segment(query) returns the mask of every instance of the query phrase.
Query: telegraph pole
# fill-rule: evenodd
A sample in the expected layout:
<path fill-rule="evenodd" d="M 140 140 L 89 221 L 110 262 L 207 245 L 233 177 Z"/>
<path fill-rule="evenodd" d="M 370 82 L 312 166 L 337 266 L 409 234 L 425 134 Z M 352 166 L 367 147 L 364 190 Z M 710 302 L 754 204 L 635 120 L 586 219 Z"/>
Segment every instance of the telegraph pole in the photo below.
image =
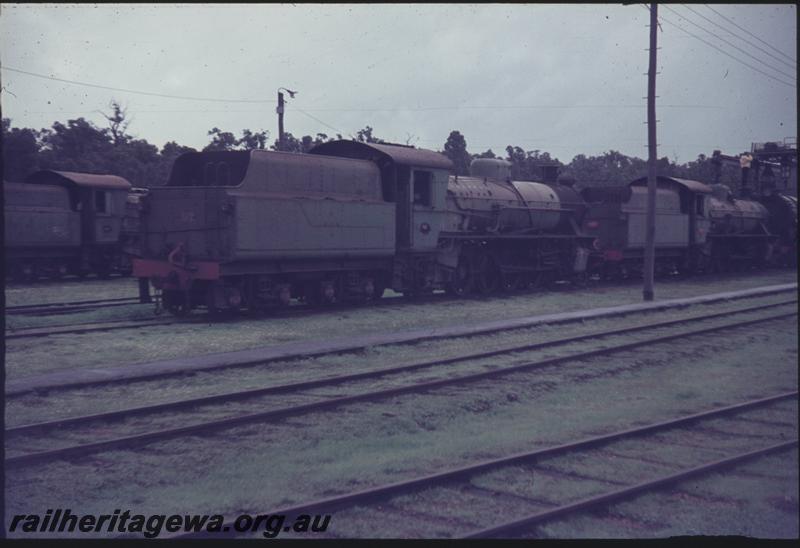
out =
<path fill-rule="evenodd" d="M 283 121 L 284 117 L 285 106 L 284 96 L 281 90 L 286 91 L 293 99 L 298 92 L 281 87 L 277 92 L 278 98 L 278 104 L 276 111 L 278 115 L 279 143 L 279 150 L 285 150 L 284 125 Z"/>
<path fill-rule="evenodd" d="M 643 297 L 645 301 L 652 301 L 654 296 L 655 230 L 655 217 L 657 178 L 656 165 L 657 157 L 655 95 L 656 91 L 656 58 L 658 22 L 657 15 L 657 4 L 653 2 L 650 6 L 650 38 L 647 105 L 648 147 L 648 169 L 646 227 L 646 239 L 644 261 L 644 280 Z"/>
<path fill-rule="evenodd" d="M 276 109 L 278 116 L 279 143 L 279 150 L 284 150 L 284 123 L 283 119 L 284 115 L 284 96 L 282 92 L 278 90 L 278 105 Z"/>

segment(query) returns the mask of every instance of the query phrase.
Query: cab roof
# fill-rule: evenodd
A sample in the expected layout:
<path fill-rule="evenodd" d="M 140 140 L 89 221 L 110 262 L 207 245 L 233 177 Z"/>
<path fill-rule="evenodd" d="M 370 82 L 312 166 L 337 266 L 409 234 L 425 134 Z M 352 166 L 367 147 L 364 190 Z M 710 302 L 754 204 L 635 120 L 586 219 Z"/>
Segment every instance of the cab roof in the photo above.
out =
<path fill-rule="evenodd" d="M 122 177 L 114 175 L 103 175 L 62 171 L 48 170 L 42 170 L 32 174 L 25 179 L 25 183 L 40 184 L 58 184 L 76 187 L 88 187 L 100 189 L 107 189 L 128 190 L 132 188 L 132 184 Z"/>
<path fill-rule="evenodd" d="M 314 154 L 373 160 L 390 160 L 396 164 L 428 168 L 452 170 L 454 166 L 451 160 L 440 153 L 425 149 L 420 149 L 410 146 L 370 143 L 348 140 L 337 140 L 318 145 L 310 150 L 309 154 Z"/>

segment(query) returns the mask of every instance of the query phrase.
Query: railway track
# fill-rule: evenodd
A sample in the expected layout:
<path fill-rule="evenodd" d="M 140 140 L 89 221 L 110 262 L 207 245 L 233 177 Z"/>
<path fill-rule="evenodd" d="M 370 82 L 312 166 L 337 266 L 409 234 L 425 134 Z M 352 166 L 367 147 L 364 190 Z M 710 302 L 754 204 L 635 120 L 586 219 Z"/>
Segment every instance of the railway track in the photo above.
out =
<path fill-rule="evenodd" d="M 796 448 L 797 390 L 645 425 L 549 446 L 414 477 L 404 480 L 265 511 L 261 508 L 249 509 L 251 514 L 283 515 L 290 519 L 302 514 L 355 511 L 361 516 L 378 507 L 381 523 L 373 526 L 372 530 L 390 535 L 392 526 L 410 521 L 408 515 L 426 515 L 415 531 L 421 537 L 434 536 L 423 529 L 426 521 L 436 523 L 440 528 L 449 523 L 451 536 L 467 538 L 501 538 L 535 533 L 535 526 L 557 519 L 563 520 L 587 510 L 619 502 L 773 453 Z M 743 435 L 743 422 L 751 420 L 772 424 L 772 432 L 758 436 Z M 503 512 L 500 520 L 492 510 L 499 506 L 516 510 L 514 517 Z M 236 535 L 233 518 L 225 521 L 223 530 Z M 180 537 L 204 536 L 208 532 L 176 534 Z M 474 512 L 466 512 L 459 504 L 470 504 Z M 347 518 L 333 516 L 334 534 L 336 522 Z M 665 447 L 669 447 L 670 458 L 664 458 Z M 464 520 L 465 512 L 475 519 Z M 519 478 L 531 478 L 526 483 Z"/>
<path fill-rule="evenodd" d="M 197 323 L 166 318 L 162 319 L 155 319 L 148 318 L 135 320 L 111 320 L 104 322 L 90 322 L 29 328 L 13 329 L 6 330 L 5 340 L 11 340 L 24 338 L 43 337 L 70 334 L 80 334 L 127 329 L 137 329 L 155 326 L 165 326 L 180 323 Z"/>
<path fill-rule="evenodd" d="M 33 304 L 10 306 L 6 307 L 6 314 L 13 315 L 41 316 L 57 314 L 67 314 L 93 310 L 104 308 L 130 305 L 139 303 L 138 297 L 125 297 L 119 298 L 77 301 Z"/>
<path fill-rule="evenodd" d="M 684 324 L 689 324 L 797 304 L 795 299 L 787 301 L 674 320 L 635 325 L 539 343 L 513 346 L 489 351 L 477 352 L 352 374 L 189 399 L 13 427 L 6 429 L 7 450 L 6 467 L 22 466 L 114 449 L 129 449 L 160 440 L 198 434 L 205 434 L 248 423 L 276 420 L 312 412 L 325 411 L 358 402 L 375 402 L 403 394 L 424 393 L 443 387 L 459 385 L 598 357 L 709 333 L 734 329 L 797 316 L 796 308 L 776 314 L 668 333 L 628 342 L 614 342 L 607 339 L 649 330 L 668 329 Z M 124 421 L 136 417 L 198 408 L 202 406 L 238 402 L 262 396 L 279 395 L 287 396 L 290 400 L 300 398 L 302 403 L 278 407 L 256 413 L 243 413 L 176 427 L 167 425 L 161 429 L 142 432 L 128 432 L 115 438 L 26 452 L 13 448 L 15 438 L 23 446 L 40 445 L 40 435 L 44 432 L 69 428 L 77 429 L 80 437 L 92 432 L 92 426 L 110 421 Z M 503 367 L 489 368 L 482 366 L 475 370 L 455 374 L 442 366 L 499 356 L 511 357 L 514 353 L 549 348 L 562 348 L 579 342 L 599 340 L 598 348 Z M 335 386 L 340 388 L 355 383 L 356 389 L 350 387 L 347 395 L 330 396 L 315 394 L 313 390 Z M 421 373 L 424 378 L 396 386 L 398 374 L 404 380 L 413 373 Z M 359 391 L 358 383 L 365 381 L 377 382 L 378 386 Z M 430 375 L 435 367 L 438 378 L 431 380 Z M 380 382 L 388 382 L 391 388 L 380 388 Z M 103 431 L 109 430 L 104 423 Z"/>
<path fill-rule="evenodd" d="M 361 351 L 365 349 L 391 345 L 412 345 L 426 341 L 473 336 L 524 329 L 543 324 L 565 324 L 605 317 L 625 316 L 698 304 L 707 304 L 721 301 L 765 297 L 787 292 L 796 293 L 796 284 L 788 284 L 752 290 L 714 294 L 710 299 L 702 298 L 677 299 L 653 306 L 631 305 L 591 310 L 588 314 L 578 313 L 567 313 L 488 322 L 482 324 L 417 330 L 407 332 L 372 335 L 350 339 L 337 339 L 323 344 L 299 343 L 186 358 L 182 358 L 115 368 L 91 369 L 71 375 L 56 373 L 26 378 L 6 384 L 6 398 L 15 397 L 32 391 L 55 390 L 138 380 L 149 380 L 196 372 L 260 366 L 271 362 L 310 358 Z M 96 330 L 108 329 L 103 325 L 90 328 Z"/>
<path fill-rule="evenodd" d="M 398 301 L 438 302 L 462 301 L 466 298 L 475 300 L 515 298 L 522 294 L 530 294 L 541 292 L 569 291 L 599 287 L 617 287 L 639 283 L 640 279 L 621 279 L 619 280 L 591 280 L 583 284 L 558 281 L 549 282 L 546 286 L 529 288 L 524 290 L 502 291 L 488 295 L 472 294 L 467 297 L 454 297 L 442 291 L 421 295 L 405 296 L 401 294 L 386 296 L 370 302 L 368 306 L 380 306 L 386 304 L 394 304 Z M 139 303 L 139 297 L 123 297 L 119 298 L 61 302 L 6 306 L 6 315 L 27 315 L 40 316 L 52 314 L 65 314 Z M 312 308 L 301 303 L 295 303 L 285 308 L 275 308 L 268 313 L 268 317 L 281 317 L 285 314 L 295 314 L 300 309 L 307 311 L 332 311 L 361 306 L 365 303 L 340 302 L 335 304 Z M 702 275 L 702 279 L 707 279 L 710 283 L 741 276 L 741 272 Z M 684 280 L 684 277 L 668 277 L 659 279 L 665 283 Z M 223 314 L 222 320 L 232 316 Z M 764 271 L 754 271 L 759 273 Z"/>
<path fill-rule="evenodd" d="M 177 318 L 169 315 L 165 316 L 133 320 L 121 319 L 102 322 L 86 322 L 14 329 L 6 330 L 6 340 L 69 334 L 82 334 L 127 329 L 136 329 L 153 326 L 200 323 L 208 323 L 209 319 L 206 314 Z M 16 311 L 11 314 L 26 314 L 40 316 L 90 311 L 103 307 L 109 307 L 133 304 L 138 304 L 138 298 L 134 302 L 111 302 L 107 304 L 79 306 L 72 308 L 64 308 L 52 307 L 53 312 L 49 312 L 49 308 L 35 309 L 32 313 L 25 310 Z M 274 310 L 267 315 L 258 317 L 277 319 L 295 317 L 299 317 L 322 310 L 318 308 L 311 308 L 301 305 L 295 305 L 290 307 Z M 249 321 L 254 318 L 246 315 L 234 315 L 228 314 L 215 316 L 214 321 L 218 323 Z M 330 312 L 346 310 L 360 305 L 350 303 L 341 303 L 328 306 L 323 310 Z M 402 296 L 384 298 L 372 306 L 388 306 L 397 305 Z"/>

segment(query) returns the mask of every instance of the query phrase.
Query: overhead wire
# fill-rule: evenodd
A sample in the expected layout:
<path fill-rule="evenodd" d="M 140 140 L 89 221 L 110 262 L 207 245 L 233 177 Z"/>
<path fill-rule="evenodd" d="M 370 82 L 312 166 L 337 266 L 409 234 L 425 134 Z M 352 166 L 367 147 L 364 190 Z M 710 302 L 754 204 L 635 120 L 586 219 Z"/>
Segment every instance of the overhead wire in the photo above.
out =
<path fill-rule="evenodd" d="M 473 105 L 416 107 L 349 108 L 319 108 L 301 109 L 293 107 L 305 115 L 311 117 L 331 129 L 338 131 L 333 127 L 310 115 L 309 112 L 386 112 L 409 111 L 466 110 L 513 110 L 536 109 L 567 109 L 630 108 L 639 109 L 641 105 L 609 104 L 591 104 L 587 105 Z M 275 100 L 261 100 L 208 98 L 173 95 L 121 88 L 54 77 L 4 66 L 0 69 L 7 70 L 40 78 L 76 85 L 143 95 L 187 100 L 237 103 L 275 104 Z M 259 112 L 250 110 L 243 111 L 195 109 L 163 109 L 151 111 L 141 110 L 139 112 Z M 722 108 L 717 105 L 662 105 L 662 108 L 694 108 L 711 109 Z"/>
<path fill-rule="evenodd" d="M 779 49 L 774 47 L 746 29 L 740 26 L 733 21 L 726 17 L 722 14 L 715 10 L 707 4 L 703 5 L 716 14 L 736 27 L 759 41 L 796 64 L 797 60 L 788 55 Z"/>
<path fill-rule="evenodd" d="M 779 78 L 765 72 L 755 67 L 718 47 L 710 42 L 685 29 L 679 25 L 660 15 L 658 16 L 659 21 L 666 23 L 676 28 L 682 32 L 702 42 L 723 54 L 759 73 L 771 79 L 788 86 L 796 88 L 796 83 L 787 82 Z M 649 10 L 650 9 L 644 6 L 644 8 Z"/>
<path fill-rule="evenodd" d="M 692 21 L 673 9 L 666 5 L 661 6 L 703 31 L 715 37 L 728 45 L 750 57 L 765 67 L 767 67 L 789 78 L 794 78 L 796 77 L 785 72 L 780 69 L 775 67 L 752 55 L 746 51 L 733 44 L 729 41 L 715 33 L 703 27 Z"/>
<path fill-rule="evenodd" d="M 303 110 L 293 106 L 293 109 L 316 121 L 326 127 L 335 131 L 339 134 L 345 134 L 342 131 L 330 125 L 316 117 L 308 113 Z"/>
<path fill-rule="evenodd" d="M 77 85 L 108 90 L 148 96 L 153 96 L 165 98 L 213 102 L 236 103 L 275 103 L 275 100 L 234 99 L 228 99 L 197 97 L 173 95 L 167 94 L 120 88 L 60 78 L 36 73 L 6 66 L 0 66 L 0 69 L 23 74 L 35 77 Z"/>
<path fill-rule="evenodd" d="M 692 12 L 703 19 L 720 28 L 758 50 L 775 60 L 791 68 L 796 70 L 796 63 L 790 63 L 780 58 L 743 37 L 720 24 L 708 18 L 688 5 L 682 4 L 683 7 Z"/>

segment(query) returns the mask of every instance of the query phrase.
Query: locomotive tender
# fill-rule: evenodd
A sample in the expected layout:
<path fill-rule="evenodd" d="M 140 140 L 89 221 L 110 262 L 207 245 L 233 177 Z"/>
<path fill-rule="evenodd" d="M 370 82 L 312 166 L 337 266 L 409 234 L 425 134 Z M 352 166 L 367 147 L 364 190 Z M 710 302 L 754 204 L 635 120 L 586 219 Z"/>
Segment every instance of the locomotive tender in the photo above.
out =
<path fill-rule="evenodd" d="M 135 205 L 130 203 L 133 190 L 129 182 L 118 176 L 43 170 L 32 174 L 22 183 L 4 182 L 4 257 L 7 271 L 16 281 L 32 281 L 41 276 L 57 278 L 67 274 L 85 275 L 91 271 L 104 278 L 114 272 L 125 272 L 130 270 L 129 256 L 123 251 L 138 238 L 138 227 L 135 223 L 137 213 Z"/>
<path fill-rule="evenodd" d="M 179 316 L 200 305 L 212 311 L 224 308 L 262 309 L 288 303 L 293 296 L 312 303 L 379 298 L 387 287 L 406 294 L 428 293 L 441 288 L 460 295 L 474 291 L 487 292 L 585 272 L 590 240 L 578 230 L 584 209 L 580 196 L 572 188 L 509 180 L 509 164 L 502 160 L 476 161 L 472 177 L 451 177 L 452 162 L 440 153 L 403 146 L 340 140 L 321 144 L 305 155 L 261 150 L 190 153 L 178 157 L 166 186 L 152 189 L 143 207 L 141 248 L 133 263 L 134 276 L 149 278 L 167 309 Z"/>

